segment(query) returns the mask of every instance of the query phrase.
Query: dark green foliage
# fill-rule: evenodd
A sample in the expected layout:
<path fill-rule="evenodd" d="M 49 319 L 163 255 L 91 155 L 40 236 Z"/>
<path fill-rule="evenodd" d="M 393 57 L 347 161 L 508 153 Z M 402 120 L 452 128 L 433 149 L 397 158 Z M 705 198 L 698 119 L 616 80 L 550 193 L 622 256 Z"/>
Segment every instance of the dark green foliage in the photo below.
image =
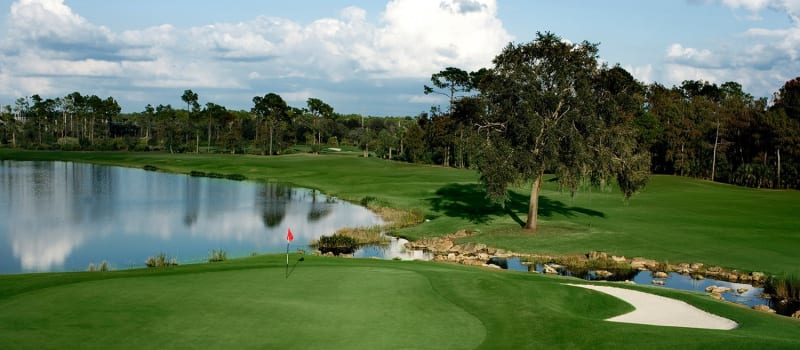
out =
<path fill-rule="evenodd" d="M 192 170 L 189 175 L 193 177 L 205 177 L 208 175 L 204 172 Z"/>
<path fill-rule="evenodd" d="M 537 40 L 524 44 L 507 46 L 494 60 L 494 68 L 481 79 L 481 96 L 488 111 L 478 126 L 480 132 L 486 135 L 478 168 L 489 195 L 492 199 L 504 201 L 507 197 L 506 190 L 509 186 L 533 179 L 529 212 L 525 228 L 536 230 L 539 191 L 544 172 L 556 173 L 561 188 L 574 193 L 584 182 L 596 186 L 606 186 L 615 176 L 626 199 L 643 187 L 649 174 L 649 157 L 646 149 L 638 146 L 633 119 L 641 110 L 644 88 L 621 67 L 597 69 L 597 45 L 589 43 L 571 44 L 550 33 L 537 33 Z"/>
<path fill-rule="evenodd" d="M 321 236 L 317 243 L 317 249 L 324 254 L 330 252 L 335 255 L 346 254 L 352 254 L 358 247 L 356 239 L 348 236 L 337 234 L 327 236 Z"/>
<path fill-rule="evenodd" d="M 225 175 L 226 180 L 227 179 L 237 181 L 242 181 L 247 179 L 247 177 L 243 175 L 239 174 L 229 174 Z"/>
<path fill-rule="evenodd" d="M 156 166 L 150 165 L 144 165 L 143 168 L 144 170 L 149 171 L 158 171 L 158 168 Z"/>

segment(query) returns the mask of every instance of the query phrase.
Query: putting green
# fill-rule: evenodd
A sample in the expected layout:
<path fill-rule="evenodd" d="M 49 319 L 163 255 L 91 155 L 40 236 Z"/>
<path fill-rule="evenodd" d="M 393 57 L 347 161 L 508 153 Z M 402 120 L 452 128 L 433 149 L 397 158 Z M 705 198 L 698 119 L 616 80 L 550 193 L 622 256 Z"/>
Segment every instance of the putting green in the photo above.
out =
<path fill-rule="evenodd" d="M 270 348 L 381 348 L 387 344 L 405 344 L 415 349 L 474 348 L 483 341 L 485 330 L 479 320 L 437 294 L 423 275 L 404 270 L 366 267 L 341 268 L 329 267 L 305 268 L 301 266 L 286 280 L 282 268 L 203 273 L 165 277 L 136 277 L 77 283 L 27 293 L 0 302 L 0 325 L 17 327 L 14 332 L 3 332 L 3 342 L 33 347 L 94 348 L 141 348 L 165 346 L 172 348 L 207 348 L 226 347 L 236 343 L 237 348 L 263 347 Z"/>

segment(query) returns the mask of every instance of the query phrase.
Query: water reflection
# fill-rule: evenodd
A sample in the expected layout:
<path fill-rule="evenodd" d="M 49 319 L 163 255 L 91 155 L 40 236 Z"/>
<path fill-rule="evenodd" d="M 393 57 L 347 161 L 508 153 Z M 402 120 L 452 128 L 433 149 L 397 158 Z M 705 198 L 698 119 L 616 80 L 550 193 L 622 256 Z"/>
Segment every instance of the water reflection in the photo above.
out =
<path fill-rule="evenodd" d="M 285 249 L 285 232 L 290 226 L 296 238 L 291 247 L 308 248 L 307 243 L 323 234 L 331 234 L 341 227 L 379 224 L 379 219 L 368 210 L 324 195 L 316 191 L 292 188 L 277 184 L 262 184 L 149 172 L 141 170 L 61 162 L 22 162 L 0 161 L 0 217 L 4 218 L 0 224 L 0 240 L 10 243 L 0 245 L 0 274 L 33 271 L 85 270 L 88 264 L 108 260 L 115 269 L 141 265 L 148 256 L 163 252 L 184 263 L 204 260 L 211 249 L 223 249 L 231 256 L 241 256 L 256 252 L 279 252 Z"/>

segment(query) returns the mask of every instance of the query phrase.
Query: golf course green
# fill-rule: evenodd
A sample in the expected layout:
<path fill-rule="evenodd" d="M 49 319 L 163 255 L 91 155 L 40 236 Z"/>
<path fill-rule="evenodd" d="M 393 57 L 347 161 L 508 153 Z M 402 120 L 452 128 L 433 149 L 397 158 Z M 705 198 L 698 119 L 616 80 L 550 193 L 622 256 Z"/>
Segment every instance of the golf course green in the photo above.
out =
<path fill-rule="evenodd" d="M 292 273 L 286 279 L 284 255 L 268 255 L 214 263 L 145 270 L 0 276 L 0 349 L 28 348 L 214 348 L 393 349 L 624 348 L 703 348 L 723 346 L 727 348 L 798 348 L 800 323 L 795 319 L 760 313 L 700 295 L 647 288 L 642 289 L 680 299 L 739 323 L 737 330 L 721 331 L 615 323 L 602 320 L 632 310 L 628 304 L 607 295 L 565 285 L 569 280 L 524 273 L 434 263 L 308 257 L 291 256 Z"/>
<path fill-rule="evenodd" d="M 565 285 L 581 281 L 534 274 L 436 263 L 328 258 L 296 255 L 290 256 L 290 275 L 286 278 L 284 255 L 265 255 L 213 263 L 162 268 L 100 272 L 49 273 L 0 276 L 0 348 L 212 348 L 368 349 L 651 348 L 800 349 L 800 320 L 759 312 L 694 293 L 639 286 L 626 287 L 675 298 L 738 323 L 737 329 L 724 331 L 614 323 L 603 320 L 632 310 L 629 304 L 605 294 Z M 548 182 L 543 192 L 541 230 L 533 234 L 521 230 L 518 222 L 527 209 L 527 188 L 514 189 L 506 209 L 485 201 L 474 171 L 407 164 L 346 154 L 281 156 L 277 157 L 140 153 L 77 153 L 0 150 L 0 159 L 76 161 L 141 168 L 148 165 L 163 171 L 182 173 L 197 171 L 244 175 L 248 180 L 283 182 L 319 190 L 356 203 L 368 197 L 387 207 L 421 211 L 427 222 L 394 233 L 411 239 L 448 234 L 465 228 L 476 233 L 464 239 L 519 252 L 550 254 L 584 253 L 596 250 L 618 255 L 639 256 L 670 262 L 701 262 L 744 271 L 761 271 L 774 274 L 800 272 L 796 257 L 800 242 L 800 192 L 739 188 L 700 180 L 667 176 L 653 176 L 647 189 L 626 203 L 616 190 L 588 190 L 572 195 L 558 191 L 555 182 Z"/>

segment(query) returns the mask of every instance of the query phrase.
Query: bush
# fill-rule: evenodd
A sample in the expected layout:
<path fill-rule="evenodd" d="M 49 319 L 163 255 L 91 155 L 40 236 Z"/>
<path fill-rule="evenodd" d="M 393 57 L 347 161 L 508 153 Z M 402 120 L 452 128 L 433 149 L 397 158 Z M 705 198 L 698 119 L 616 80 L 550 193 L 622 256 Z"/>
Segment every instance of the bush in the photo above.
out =
<path fill-rule="evenodd" d="M 160 253 L 157 255 L 148 257 L 145 263 L 147 267 L 161 267 L 174 266 L 178 265 L 176 258 L 170 258 L 164 253 Z"/>
<path fill-rule="evenodd" d="M 213 250 L 209 253 L 208 260 L 210 262 L 221 262 L 227 260 L 225 251 L 221 249 L 217 250 Z"/>
<path fill-rule="evenodd" d="M 230 180 L 238 181 L 242 181 L 247 179 L 246 176 L 239 174 L 228 174 L 224 177 Z"/>
<path fill-rule="evenodd" d="M 143 168 L 144 170 L 149 171 L 158 171 L 158 168 L 152 165 L 144 165 Z"/>
<path fill-rule="evenodd" d="M 330 252 L 335 255 L 346 254 L 351 254 L 358 248 L 358 244 L 354 238 L 337 234 L 329 236 L 321 236 L 316 245 L 319 250 L 324 254 Z"/>

